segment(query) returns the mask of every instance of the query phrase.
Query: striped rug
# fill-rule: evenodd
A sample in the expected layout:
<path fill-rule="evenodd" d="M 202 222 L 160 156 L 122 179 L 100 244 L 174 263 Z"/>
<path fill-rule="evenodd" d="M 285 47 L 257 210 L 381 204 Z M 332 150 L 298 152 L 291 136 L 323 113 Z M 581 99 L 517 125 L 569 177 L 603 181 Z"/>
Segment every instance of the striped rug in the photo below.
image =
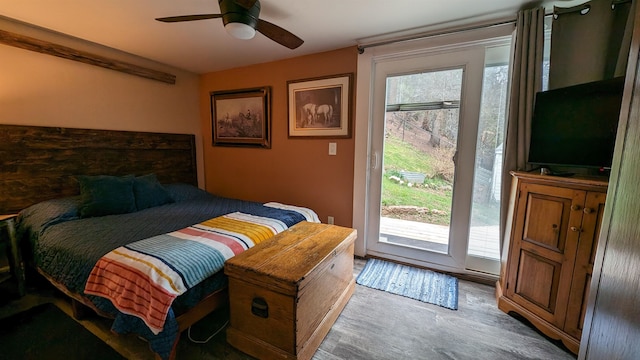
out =
<path fill-rule="evenodd" d="M 452 276 L 431 271 L 394 263 L 377 259 L 369 259 L 356 280 L 358 284 L 365 286 L 418 300 L 424 302 L 441 306 L 453 310 L 457 310 L 458 306 L 458 279 Z"/>

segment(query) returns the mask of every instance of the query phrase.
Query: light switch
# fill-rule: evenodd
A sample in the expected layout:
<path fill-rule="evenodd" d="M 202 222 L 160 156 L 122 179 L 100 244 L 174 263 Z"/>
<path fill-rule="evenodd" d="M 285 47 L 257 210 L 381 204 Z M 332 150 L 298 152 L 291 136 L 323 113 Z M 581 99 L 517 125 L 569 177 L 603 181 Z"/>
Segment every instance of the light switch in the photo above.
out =
<path fill-rule="evenodd" d="M 337 153 L 337 143 L 333 142 L 330 142 L 329 145 L 329 155 L 336 155 Z"/>

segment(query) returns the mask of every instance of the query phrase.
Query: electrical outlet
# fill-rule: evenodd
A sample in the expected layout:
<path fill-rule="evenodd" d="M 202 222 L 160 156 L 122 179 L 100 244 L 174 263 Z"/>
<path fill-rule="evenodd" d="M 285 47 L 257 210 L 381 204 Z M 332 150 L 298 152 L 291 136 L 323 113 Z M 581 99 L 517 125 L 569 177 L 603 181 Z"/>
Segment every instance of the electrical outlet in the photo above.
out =
<path fill-rule="evenodd" d="M 328 216 L 328 220 L 327 223 L 330 224 L 334 224 L 334 217 L 332 216 Z"/>

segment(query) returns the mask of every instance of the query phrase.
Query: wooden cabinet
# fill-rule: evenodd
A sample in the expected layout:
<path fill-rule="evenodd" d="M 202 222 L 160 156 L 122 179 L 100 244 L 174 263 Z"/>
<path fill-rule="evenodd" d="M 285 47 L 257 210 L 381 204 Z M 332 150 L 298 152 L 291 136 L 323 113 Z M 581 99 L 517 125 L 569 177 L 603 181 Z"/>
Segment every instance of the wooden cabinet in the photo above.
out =
<path fill-rule="evenodd" d="M 501 278 L 497 285 L 498 306 L 502 311 L 518 313 L 549 337 L 560 340 L 573 352 L 577 354 L 586 310 L 589 288 L 608 183 L 604 180 L 556 177 L 514 172 L 514 177 L 510 207 L 510 217 L 506 231 L 509 235 L 502 261 Z"/>

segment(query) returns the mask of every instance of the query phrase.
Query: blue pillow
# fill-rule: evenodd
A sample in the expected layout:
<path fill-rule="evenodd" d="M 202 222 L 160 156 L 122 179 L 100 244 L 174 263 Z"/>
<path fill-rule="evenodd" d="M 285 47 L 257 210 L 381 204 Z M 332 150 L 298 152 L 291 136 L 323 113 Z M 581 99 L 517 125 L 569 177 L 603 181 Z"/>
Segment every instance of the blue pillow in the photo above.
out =
<path fill-rule="evenodd" d="M 193 200 L 202 199 L 214 200 L 215 196 L 193 185 L 182 183 L 175 183 L 173 184 L 167 184 L 165 187 L 175 202 L 189 201 Z"/>
<path fill-rule="evenodd" d="M 134 176 L 130 175 L 120 177 L 104 175 L 96 176 L 77 176 L 80 185 L 81 201 L 79 209 L 80 216 L 83 218 L 126 213 L 137 211 L 133 189 Z"/>
<path fill-rule="evenodd" d="M 160 183 L 155 174 L 147 174 L 149 175 L 140 176 L 135 178 L 133 184 L 133 188 L 137 210 L 140 210 L 175 202 L 169 193 Z"/>

